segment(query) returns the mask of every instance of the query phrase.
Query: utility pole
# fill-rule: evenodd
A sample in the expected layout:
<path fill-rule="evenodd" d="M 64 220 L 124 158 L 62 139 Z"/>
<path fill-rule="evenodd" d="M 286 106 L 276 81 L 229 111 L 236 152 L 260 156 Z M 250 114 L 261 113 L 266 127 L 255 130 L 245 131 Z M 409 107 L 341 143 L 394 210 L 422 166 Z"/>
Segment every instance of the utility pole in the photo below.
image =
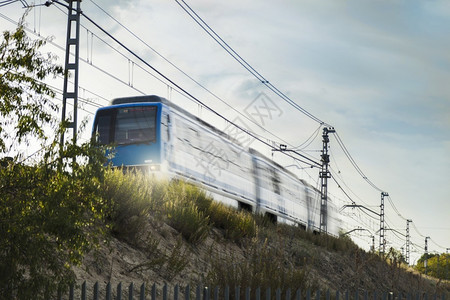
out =
<path fill-rule="evenodd" d="M 427 267 L 428 251 L 428 245 L 427 240 L 431 238 L 429 237 L 425 237 L 425 258 L 424 262 L 425 272 L 425 276 L 427 273 Z"/>
<path fill-rule="evenodd" d="M 406 255 L 405 259 L 407 264 L 409 265 L 410 263 L 410 238 L 409 223 L 413 221 L 411 219 L 407 219 L 406 234 Z"/>
<path fill-rule="evenodd" d="M 79 44 L 80 30 L 81 0 L 66 0 L 68 3 L 68 18 L 66 43 L 65 64 L 65 69 L 63 93 L 62 122 L 66 127 L 68 129 L 72 129 L 73 133 L 72 138 L 74 143 L 76 143 L 77 137 L 77 117 L 78 95 L 79 59 Z M 65 140 L 64 136 L 66 130 L 64 129 L 61 134 L 60 145 L 62 151 L 64 147 Z M 67 107 L 70 104 L 73 108 L 71 119 L 68 118 L 69 114 L 67 111 Z M 73 85 L 69 81 L 69 74 L 73 76 Z M 71 60 L 71 52 L 74 52 L 74 58 Z M 76 3 L 76 9 L 73 7 Z"/>
<path fill-rule="evenodd" d="M 320 222 L 320 232 L 327 233 L 327 215 L 328 217 L 327 210 L 327 181 L 331 176 L 328 170 L 328 165 L 330 161 L 328 153 L 329 133 L 334 133 L 335 129 L 332 127 L 324 127 L 323 130 L 323 148 L 321 158 L 322 166 L 319 175 L 321 179 L 321 199 Z"/>
<path fill-rule="evenodd" d="M 380 231 L 379 237 L 380 249 L 380 253 L 383 259 L 385 252 L 385 244 L 386 246 L 385 233 L 384 214 L 384 197 L 390 196 L 389 195 L 389 194 L 385 192 L 381 192 L 381 196 L 380 215 L 380 228 L 379 233 Z"/>
<path fill-rule="evenodd" d="M 444 278 L 448 279 L 448 260 L 449 262 L 448 252 L 450 249 L 450 248 L 446 248 L 446 254 L 445 258 L 446 268 L 446 277 Z"/>

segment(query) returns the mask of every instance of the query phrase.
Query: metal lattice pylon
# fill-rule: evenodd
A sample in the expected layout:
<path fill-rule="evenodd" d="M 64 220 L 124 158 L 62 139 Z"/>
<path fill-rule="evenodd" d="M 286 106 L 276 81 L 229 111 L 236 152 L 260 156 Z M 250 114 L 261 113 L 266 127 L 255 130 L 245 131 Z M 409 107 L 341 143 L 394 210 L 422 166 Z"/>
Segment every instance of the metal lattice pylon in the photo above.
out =
<path fill-rule="evenodd" d="M 334 128 L 330 127 L 329 128 L 325 127 L 323 130 L 323 148 L 321 157 L 322 167 L 319 176 L 321 179 L 321 197 L 320 220 L 320 232 L 327 233 L 327 222 L 328 218 L 327 199 L 328 201 L 327 194 L 327 181 L 331 176 L 328 169 L 329 159 L 328 148 L 329 138 L 328 134 L 335 132 Z"/>
<path fill-rule="evenodd" d="M 73 132 L 73 143 L 76 143 L 77 135 L 77 118 L 78 96 L 79 51 L 80 21 L 81 10 L 80 8 L 81 0 L 68 0 L 68 14 L 67 35 L 66 44 L 65 67 L 65 71 L 63 93 L 62 122 L 64 123 L 67 129 L 71 129 Z M 65 142 L 65 131 L 63 131 L 61 135 L 61 147 L 63 147 Z M 67 109 L 69 105 L 73 107 L 72 113 L 68 113 Z M 73 77 L 73 82 L 69 82 L 69 75 Z M 76 4 L 76 9 L 74 8 L 74 4 Z"/>

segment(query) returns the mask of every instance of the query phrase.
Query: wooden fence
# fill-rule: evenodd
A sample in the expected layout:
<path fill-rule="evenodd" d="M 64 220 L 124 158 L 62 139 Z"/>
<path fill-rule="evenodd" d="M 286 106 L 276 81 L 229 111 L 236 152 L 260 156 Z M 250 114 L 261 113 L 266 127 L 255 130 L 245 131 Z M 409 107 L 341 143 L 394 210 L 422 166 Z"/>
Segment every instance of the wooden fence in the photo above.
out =
<path fill-rule="evenodd" d="M 447 294 L 432 294 L 417 292 L 412 293 L 390 292 L 347 291 L 334 293 L 308 290 L 303 291 L 287 289 L 286 290 L 266 288 L 267 289 L 256 288 L 256 289 L 236 287 L 232 288 L 228 287 L 216 287 L 212 288 L 200 286 L 192 287 L 188 285 L 182 288 L 178 284 L 171 288 L 167 285 L 158 288 L 155 284 L 148 289 L 144 284 L 136 286 L 132 283 L 124 288 L 121 282 L 114 289 L 110 282 L 102 289 L 97 281 L 90 289 L 85 281 L 80 287 L 71 286 L 66 296 L 61 293 L 57 296 L 58 300 L 66 299 L 73 300 L 86 300 L 90 299 L 97 300 L 156 300 L 160 299 L 165 300 L 229 300 L 233 299 L 258 300 L 364 300 L 446 300 Z"/>

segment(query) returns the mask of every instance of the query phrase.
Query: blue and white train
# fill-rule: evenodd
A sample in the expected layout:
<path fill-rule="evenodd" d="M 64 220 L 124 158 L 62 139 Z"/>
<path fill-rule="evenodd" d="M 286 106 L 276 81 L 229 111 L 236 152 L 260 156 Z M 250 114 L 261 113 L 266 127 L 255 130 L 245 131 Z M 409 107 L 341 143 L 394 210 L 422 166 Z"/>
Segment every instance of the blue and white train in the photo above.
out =
<path fill-rule="evenodd" d="M 115 154 L 111 161 L 114 166 L 134 167 L 165 175 L 171 178 L 181 178 L 199 185 L 206 190 L 217 200 L 229 205 L 268 215 L 273 221 L 295 224 L 313 231 L 319 231 L 320 221 L 320 192 L 284 168 L 255 150 L 242 147 L 238 142 L 223 132 L 163 98 L 156 96 L 142 96 L 113 99 L 112 105 L 98 109 L 94 120 L 93 135 L 101 145 L 115 144 Z M 327 227 L 329 234 L 337 236 L 340 226 L 340 219 L 335 205 L 329 199 Z"/>

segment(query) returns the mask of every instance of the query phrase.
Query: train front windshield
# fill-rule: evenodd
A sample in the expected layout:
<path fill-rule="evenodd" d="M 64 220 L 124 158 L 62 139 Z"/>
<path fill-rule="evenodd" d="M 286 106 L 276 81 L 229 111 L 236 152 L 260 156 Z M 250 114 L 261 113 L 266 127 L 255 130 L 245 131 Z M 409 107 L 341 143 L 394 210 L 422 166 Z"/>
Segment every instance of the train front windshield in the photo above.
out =
<path fill-rule="evenodd" d="M 113 143 L 117 145 L 137 144 L 144 143 L 151 143 L 156 142 L 156 129 L 157 107 L 153 106 L 131 106 L 129 107 L 123 107 L 98 111 L 96 120 L 94 126 L 94 133 L 97 137 L 97 141 L 101 144 L 105 145 Z"/>

